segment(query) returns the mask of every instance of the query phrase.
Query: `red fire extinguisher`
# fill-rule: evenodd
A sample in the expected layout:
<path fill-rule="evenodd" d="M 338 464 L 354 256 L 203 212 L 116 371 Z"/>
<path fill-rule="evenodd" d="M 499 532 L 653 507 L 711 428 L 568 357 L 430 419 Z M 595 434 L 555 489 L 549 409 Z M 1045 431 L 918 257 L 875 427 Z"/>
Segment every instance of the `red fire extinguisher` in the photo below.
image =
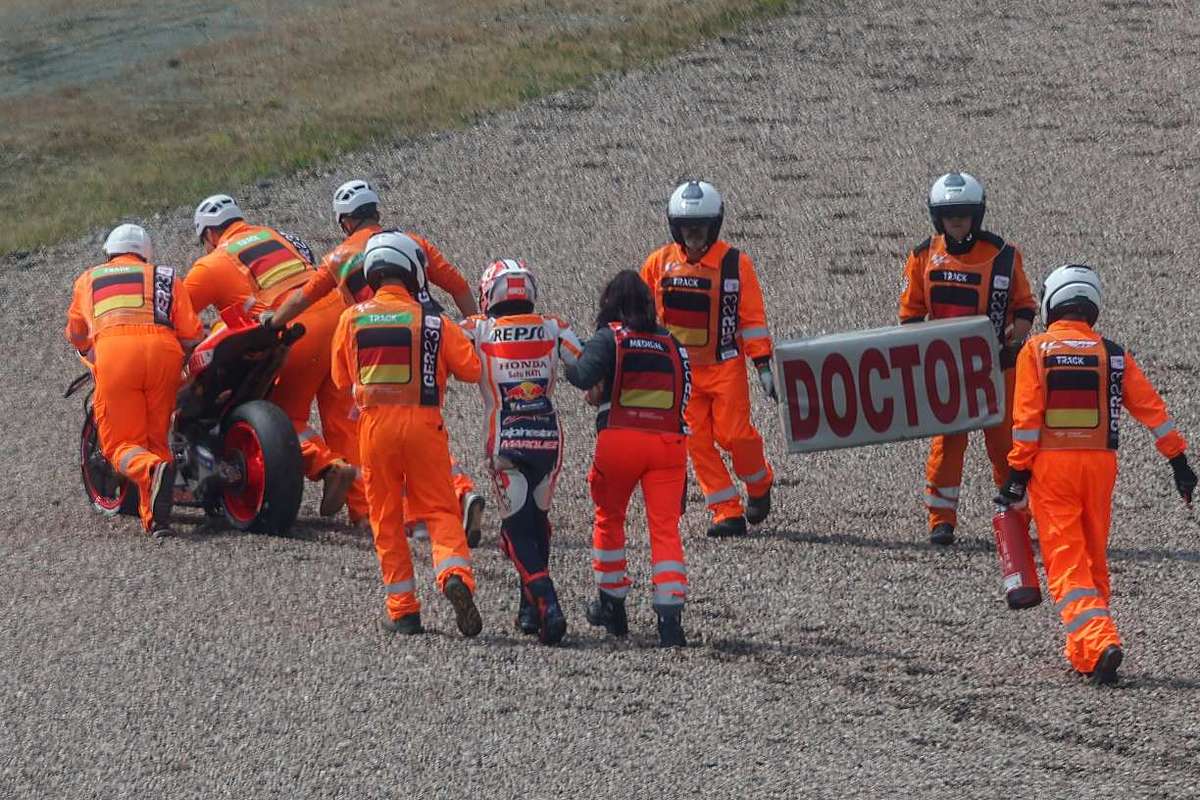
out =
<path fill-rule="evenodd" d="M 994 535 L 1003 578 L 1003 584 L 1008 605 L 1013 610 L 1029 608 L 1039 605 L 1042 600 L 1029 531 L 1030 519 L 1027 510 L 1010 508 L 998 505 L 993 520 Z"/>

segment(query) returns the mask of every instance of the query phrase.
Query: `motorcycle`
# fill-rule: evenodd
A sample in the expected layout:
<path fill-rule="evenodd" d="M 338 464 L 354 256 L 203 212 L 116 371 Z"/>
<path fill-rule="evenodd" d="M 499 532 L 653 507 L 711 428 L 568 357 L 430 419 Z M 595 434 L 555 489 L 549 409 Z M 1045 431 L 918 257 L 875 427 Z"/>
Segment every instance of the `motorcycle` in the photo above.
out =
<path fill-rule="evenodd" d="M 223 309 L 220 322 L 188 357 L 168 437 L 176 469 L 174 504 L 202 508 L 209 517 L 223 516 L 234 529 L 285 535 L 295 521 L 302 497 L 304 474 L 298 439 L 291 422 L 281 409 L 268 400 L 277 375 L 291 345 L 305 334 L 302 325 L 295 324 L 281 331 L 266 329 L 239 307 Z M 84 491 L 94 509 L 105 516 L 138 515 L 138 489 L 116 471 L 102 453 L 92 404 L 94 386 L 83 396 L 84 418 L 80 439 L 80 464 Z M 84 361 L 90 369 L 72 382 L 63 397 L 69 397 L 95 383 L 91 363 Z"/>

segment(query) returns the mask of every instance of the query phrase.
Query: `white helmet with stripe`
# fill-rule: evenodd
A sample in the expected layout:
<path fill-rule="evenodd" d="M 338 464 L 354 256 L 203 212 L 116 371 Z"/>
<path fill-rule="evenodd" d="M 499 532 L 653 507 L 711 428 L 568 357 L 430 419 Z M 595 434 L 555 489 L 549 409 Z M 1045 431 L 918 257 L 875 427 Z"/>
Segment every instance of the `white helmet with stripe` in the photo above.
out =
<path fill-rule="evenodd" d="M 203 238 L 204 231 L 209 228 L 219 226 L 233 220 L 244 219 L 244 215 L 234 199 L 230 195 L 218 194 L 204 199 L 196 208 L 193 221 L 196 234 L 198 238 Z"/>
<path fill-rule="evenodd" d="M 104 242 L 103 251 L 106 255 L 111 257 L 122 254 L 135 254 L 140 256 L 148 262 L 154 259 L 154 249 L 148 233 L 140 226 L 133 224 L 122 224 L 113 229 Z"/>
<path fill-rule="evenodd" d="M 723 223 L 724 207 L 722 196 L 712 184 L 704 181 L 690 180 L 678 186 L 671 195 L 668 204 L 668 222 L 672 238 L 677 244 L 683 245 L 682 227 L 689 224 L 706 224 L 708 228 L 707 246 L 711 246 L 717 240 Z"/>
<path fill-rule="evenodd" d="M 391 230 L 378 233 L 369 238 L 364 249 L 363 275 L 368 285 L 376 291 L 383 280 L 388 277 L 401 279 L 414 296 L 425 286 L 426 254 L 416 241 L 400 231 Z"/>
<path fill-rule="evenodd" d="M 1102 297 L 1102 291 L 1098 274 L 1091 266 L 1076 264 L 1065 264 L 1053 270 L 1044 281 L 1041 297 L 1041 312 L 1044 321 L 1049 324 L 1068 312 L 1073 311 L 1084 314 L 1090 324 L 1094 324 L 1099 314 Z"/>
<path fill-rule="evenodd" d="M 487 266 L 480 280 L 478 302 L 480 311 L 485 314 L 491 309 L 503 303 L 515 301 L 527 302 L 532 310 L 537 300 L 537 289 L 534 277 L 524 260 L 506 258 L 493 261 Z"/>
<path fill-rule="evenodd" d="M 354 215 L 361 210 L 364 212 L 371 211 L 364 206 L 374 206 L 377 213 L 378 205 L 380 201 L 379 196 L 366 180 L 354 179 L 344 183 L 335 190 L 333 197 L 333 209 L 335 217 L 335 222 L 341 222 L 342 216 Z"/>

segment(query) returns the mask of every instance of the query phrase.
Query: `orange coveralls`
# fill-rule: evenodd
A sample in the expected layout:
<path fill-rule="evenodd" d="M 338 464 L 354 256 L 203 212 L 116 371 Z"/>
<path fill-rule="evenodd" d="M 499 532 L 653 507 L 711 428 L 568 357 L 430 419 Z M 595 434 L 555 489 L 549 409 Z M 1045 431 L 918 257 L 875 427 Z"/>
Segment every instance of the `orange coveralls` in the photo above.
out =
<path fill-rule="evenodd" d="M 1037 303 L 1030 290 L 1020 251 L 989 232 L 981 231 L 966 253 L 949 253 L 944 235 L 935 235 L 910 252 L 905 269 L 905 287 L 900 299 L 899 316 L 901 323 L 977 315 L 993 316 L 993 323 L 1007 331 L 1017 317 L 1032 321 L 1036 313 Z M 924 495 L 930 530 L 942 523 L 957 524 L 957 512 L 968 433 L 933 436 L 926 468 L 927 483 Z M 993 468 L 993 477 L 997 487 L 1002 486 L 1009 475 L 1006 459 L 1011 447 L 1011 423 L 1014 370 L 1005 370 L 1005 419 L 995 426 L 984 430 L 986 449 Z"/>
<path fill-rule="evenodd" d="M 138 487 L 139 513 L 145 530 L 150 531 L 153 520 L 151 488 L 153 473 L 161 462 L 172 460 L 168 442 L 170 420 L 180 382 L 185 348 L 192 349 L 203 336 L 202 325 L 174 270 L 157 268 L 134 255 L 119 255 L 103 265 L 89 269 L 76 280 L 65 332 L 67 339 L 83 356 L 94 351 L 93 370 L 96 385 L 92 404 L 102 451 L 111 464 Z"/>
<path fill-rule="evenodd" d="M 305 301 L 311 306 L 335 290 L 339 291 L 346 307 L 370 299 L 373 294 L 363 275 L 363 253 L 368 240 L 383 229 L 379 224 L 368 224 L 360 227 L 323 258 L 315 275 L 300 289 Z M 426 271 L 429 282 L 454 296 L 468 290 L 470 285 L 449 260 L 429 241 L 414 233 L 406 233 L 423 249 L 427 258 Z M 352 464 L 359 465 L 357 426 L 339 426 L 334 429 L 325 428 L 326 439 L 334 450 Z M 452 478 L 460 503 L 465 495 L 475 491 L 472 480 L 452 456 Z M 362 494 L 357 481 L 348 498 L 352 521 L 366 515 L 366 505 L 355 500 Z M 343 409 L 331 405 L 331 416 L 346 418 L 352 415 L 353 399 L 348 395 L 341 395 L 334 402 L 342 404 Z"/>
<path fill-rule="evenodd" d="M 762 438 L 751 422 L 749 385 L 743 360 L 746 356 L 758 362 L 771 357 L 772 345 L 760 287 L 751 258 L 718 239 L 697 264 L 688 262 L 683 247 L 673 242 L 652 253 L 641 267 L 641 276 L 651 290 L 662 323 L 686 349 L 692 366 L 692 395 L 686 410 L 686 421 L 691 431 L 687 444 L 693 467 L 715 522 L 744 515 L 742 501 L 717 447 L 731 454 L 734 470 L 751 497 L 761 497 L 770 489 L 775 475 L 766 460 Z"/>
<path fill-rule="evenodd" d="M 449 443 L 440 411 L 448 372 L 464 383 L 480 380 L 481 364 L 467 335 L 447 317 L 428 313 L 402 288 L 385 285 L 373 298 L 344 310 L 334 337 L 333 382 L 343 390 L 351 389 L 360 412 L 359 442 L 373 534 L 387 597 L 387 610 L 393 620 L 419 611 L 411 554 L 405 530 L 405 512 L 402 500 L 406 487 L 409 511 L 428 525 L 438 589 L 457 573 L 474 594 L 475 588 L 468 545 L 450 477 Z"/>
<path fill-rule="evenodd" d="M 211 305 L 220 310 L 233 304 L 245 307 L 255 315 L 279 306 L 288 293 L 310 281 L 316 273 L 287 239 L 272 229 L 236 221 L 225 230 L 216 249 L 196 261 L 183 282 L 194 307 L 201 310 Z M 290 417 L 299 438 L 307 478 L 316 481 L 338 459 L 321 434 L 308 425 L 312 404 L 316 398 L 324 431 L 334 431 L 334 437 L 354 437 L 356 428 L 349 416 L 349 406 L 330 378 L 331 340 L 343 305 L 333 296 L 308 308 L 295 321 L 305 327 L 305 334 L 289 350 L 270 399 Z M 365 513 L 365 504 L 359 494 L 359 512 Z"/>
<path fill-rule="evenodd" d="M 1032 471 L 1028 492 L 1050 591 L 1066 630 L 1065 655 L 1076 670 L 1090 674 L 1107 646 L 1121 644 L 1109 607 L 1110 589 L 1107 556 L 1113 489 L 1117 474 L 1116 446 L 1121 405 L 1154 434 L 1158 451 L 1169 459 L 1184 452 L 1187 444 L 1171 420 L 1163 402 L 1130 354 L 1112 348 L 1086 322 L 1063 320 L 1051 324 L 1047 332 L 1030 338 L 1018 358 L 1013 423 L 1014 446 L 1007 460 L 1013 469 Z"/>

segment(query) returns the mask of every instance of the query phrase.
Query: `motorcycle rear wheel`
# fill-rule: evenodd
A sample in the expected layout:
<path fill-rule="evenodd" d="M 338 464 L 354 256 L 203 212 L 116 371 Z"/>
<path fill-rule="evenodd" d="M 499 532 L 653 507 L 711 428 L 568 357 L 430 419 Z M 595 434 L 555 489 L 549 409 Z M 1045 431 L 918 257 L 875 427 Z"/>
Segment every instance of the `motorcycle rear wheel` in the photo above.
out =
<path fill-rule="evenodd" d="M 256 400 L 239 405 L 222 424 L 223 459 L 237 465 L 241 473 L 241 481 L 224 487 L 220 498 L 221 506 L 227 520 L 234 528 L 286 536 L 295 520 L 302 500 L 304 473 L 297 435 L 290 421 L 281 409 L 268 401 Z"/>
<path fill-rule="evenodd" d="M 138 516 L 139 495 L 136 485 L 119 475 L 102 453 L 93 412 L 89 405 L 85 415 L 80 438 L 80 463 L 83 486 L 88 499 L 94 509 L 105 516 L 127 515 Z"/>

